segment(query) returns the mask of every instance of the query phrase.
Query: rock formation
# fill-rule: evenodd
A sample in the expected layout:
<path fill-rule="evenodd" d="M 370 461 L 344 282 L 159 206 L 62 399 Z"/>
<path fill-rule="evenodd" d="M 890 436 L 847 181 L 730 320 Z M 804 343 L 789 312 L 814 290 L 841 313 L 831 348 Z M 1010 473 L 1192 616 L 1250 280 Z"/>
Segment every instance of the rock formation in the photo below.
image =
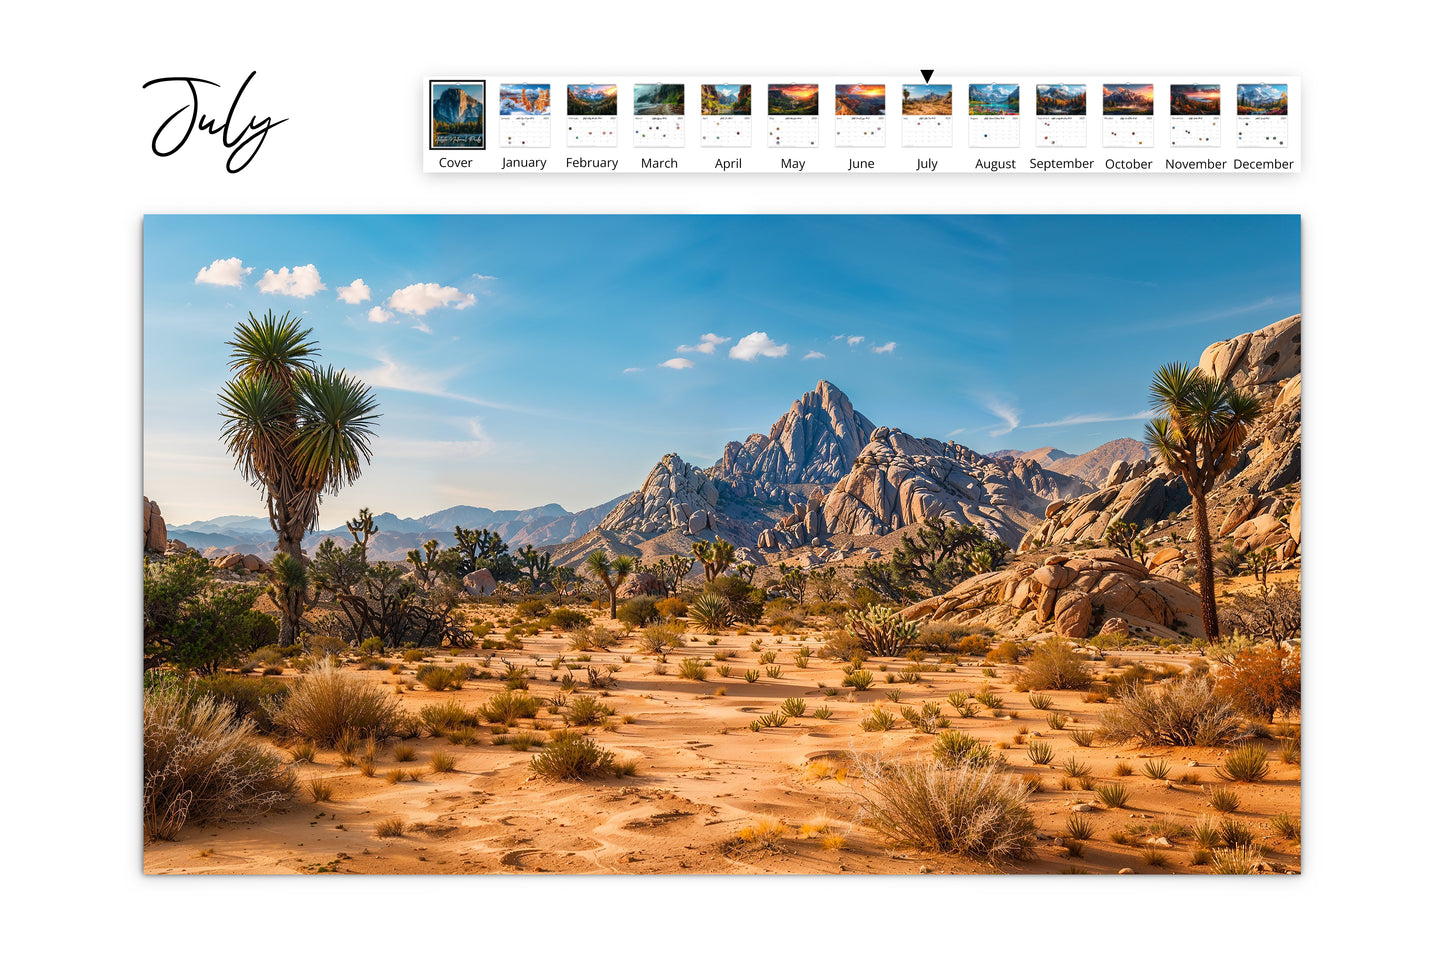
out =
<path fill-rule="evenodd" d="M 1169 639 L 1202 636 L 1199 595 L 1182 583 L 1149 571 L 1145 565 L 1108 549 L 1062 554 L 1037 553 L 1020 557 L 1004 569 L 971 577 L 942 595 L 921 601 L 902 610 L 905 618 L 963 622 L 992 627 L 1008 636 L 1086 638 L 1106 631 Z"/>
<path fill-rule="evenodd" d="M 650 472 L 641 490 L 626 497 L 610 511 L 597 527 L 605 531 L 650 534 L 656 534 L 681 529 L 694 537 L 714 528 L 714 515 L 719 495 L 718 489 L 707 473 L 687 463 L 674 453 L 664 456 Z"/>
<path fill-rule="evenodd" d="M 473 596 L 489 596 L 494 593 L 497 587 L 497 583 L 489 569 L 481 568 L 468 573 L 462 580 L 462 584 L 464 591 Z"/>
<path fill-rule="evenodd" d="M 1199 368 L 1261 398 L 1265 412 L 1248 430 L 1238 463 L 1210 494 L 1211 523 L 1219 535 L 1231 538 L 1242 551 L 1267 549 L 1283 562 L 1297 557 L 1299 545 L 1298 524 L 1291 527 L 1288 518 L 1298 516 L 1302 429 L 1300 353 L 1301 317 L 1296 315 L 1254 332 L 1208 346 L 1201 355 Z M 1047 508 L 1044 519 L 1028 531 L 1020 545 L 1021 551 L 1086 541 L 1100 542 L 1113 521 L 1138 524 L 1143 535 L 1162 533 L 1172 513 L 1189 519 L 1193 507 L 1184 481 L 1147 460 L 1112 464 L 1100 490 Z M 1181 552 L 1162 558 L 1158 552 L 1150 559 L 1155 571 L 1178 571 L 1185 562 Z"/>
<path fill-rule="evenodd" d="M 829 488 L 846 474 L 874 431 L 872 422 L 854 409 L 847 395 L 824 379 L 814 389 L 802 395 L 765 435 L 754 433 L 743 442 L 728 442 L 721 459 L 709 472 L 720 487 L 728 488 L 739 495 L 774 502 L 786 502 L 788 485 L 814 485 Z"/>
<path fill-rule="evenodd" d="M 918 438 L 887 427 L 875 429 L 850 470 L 819 503 L 811 500 L 806 508 L 760 536 L 758 546 L 765 549 L 792 548 L 820 537 L 880 535 L 935 517 L 978 526 L 1013 547 L 1030 522 L 1042 514 L 1048 504 L 1088 488 L 1079 480 L 1049 472 L 1030 459 L 992 459 L 957 444 Z"/>
<path fill-rule="evenodd" d="M 157 503 L 143 496 L 143 552 L 162 554 L 166 552 L 168 545 L 167 528 Z"/>

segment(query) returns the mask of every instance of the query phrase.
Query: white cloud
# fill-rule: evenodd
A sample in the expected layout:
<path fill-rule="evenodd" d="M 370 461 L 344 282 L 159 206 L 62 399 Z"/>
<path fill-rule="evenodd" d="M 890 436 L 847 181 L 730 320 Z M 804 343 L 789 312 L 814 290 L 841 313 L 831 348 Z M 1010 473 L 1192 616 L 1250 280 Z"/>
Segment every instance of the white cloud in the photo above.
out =
<path fill-rule="evenodd" d="M 393 313 L 378 304 L 370 309 L 367 316 L 368 320 L 374 323 L 385 323 L 391 321 L 394 317 Z"/>
<path fill-rule="evenodd" d="M 847 336 L 846 341 L 849 346 L 855 346 L 859 344 L 864 340 L 864 336 Z"/>
<path fill-rule="evenodd" d="M 985 407 L 993 414 L 1001 420 L 1002 424 L 989 431 L 990 436 L 997 437 L 1009 433 L 1020 425 L 1020 411 L 1016 408 L 994 399 L 986 402 Z"/>
<path fill-rule="evenodd" d="M 283 267 L 278 270 L 267 270 L 263 278 L 256 285 L 262 293 L 275 294 L 299 298 L 309 297 L 326 288 L 314 263 L 290 268 Z"/>
<path fill-rule="evenodd" d="M 251 273 L 253 269 L 249 267 L 244 267 L 241 258 L 233 257 L 231 258 L 214 260 L 210 265 L 199 270 L 195 278 L 195 283 L 202 283 L 220 286 L 241 287 L 243 278 Z"/>
<path fill-rule="evenodd" d="M 873 346 L 869 350 L 876 354 L 892 354 L 896 347 L 896 342 L 891 341 L 883 345 Z"/>
<path fill-rule="evenodd" d="M 753 361 L 759 356 L 774 357 L 784 357 L 788 352 L 788 344 L 780 345 L 772 341 L 765 332 L 757 331 L 742 338 L 729 352 L 729 357 L 740 360 Z"/>
<path fill-rule="evenodd" d="M 400 312 L 420 317 L 437 308 L 454 305 L 458 310 L 474 305 L 477 297 L 470 293 L 464 293 L 455 287 L 445 286 L 434 283 L 417 283 L 394 291 L 388 300 L 388 307 Z"/>
<path fill-rule="evenodd" d="M 1075 414 L 1056 420 L 1024 426 L 1028 428 L 1040 428 L 1063 427 L 1086 424 L 1127 421 L 1142 421 L 1153 417 L 1154 413 L 1146 409 L 1132 414 L 1124 415 L 1096 414 Z"/>
<path fill-rule="evenodd" d="M 351 284 L 337 289 L 337 299 L 353 305 L 359 304 L 370 299 L 371 292 L 369 286 L 364 283 L 362 279 L 356 278 Z"/>
<path fill-rule="evenodd" d="M 640 373 L 643 369 L 639 367 L 629 367 L 622 370 L 624 374 Z"/>
<path fill-rule="evenodd" d="M 803 358 L 803 360 L 825 359 L 826 355 L 820 352 L 814 350 L 808 352 Z"/>
<path fill-rule="evenodd" d="M 696 365 L 691 360 L 679 357 L 676 357 L 662 363 L 658 366 L 679 370 L 692 368 Z"/>
<path fill-rule="evenodd" d="M 679 345 L 677 351 L 682 352 L 694 352 L 711 355 L 715 352 L 718 346 L 728 343 L 733 339 L 721 337 L 713 333 L 707 333 L 702 336 L 699 343 L 695 345 Z"/>
<path fill-rule="evenodd" d="M 496 276 L 486 275 L 474 273 L 473 278 L 480 281 L 491 281 L 500 279 Z"/>
<path fill-rule="evenodd" d="M 412 325 L 413 329 L 421 332 L 425 334 L 431 334 L 432 330 L 425 322 L 419 321 L 416 324 Z"/>

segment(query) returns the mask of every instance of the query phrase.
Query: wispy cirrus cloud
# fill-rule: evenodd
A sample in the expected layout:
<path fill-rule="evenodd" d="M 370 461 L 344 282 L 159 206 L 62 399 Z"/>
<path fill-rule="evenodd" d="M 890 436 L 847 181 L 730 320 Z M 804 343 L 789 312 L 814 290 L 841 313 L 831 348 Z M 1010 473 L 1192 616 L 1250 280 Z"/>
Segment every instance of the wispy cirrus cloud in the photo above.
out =
<path fill-rule="evenodd" d="M 984 404 L 988 411 L 1000 419 L 1000 424 L 987 431 L 992 438 L 1007 434 L 1017 428 L 1021 424 L 1020 410 L 1016 407 L 997 399 L 987 399 Z"/>
<path fill-rule="evenodd" d="M 694 367 L 695 363 L 688 359 L 679 357 L 675 357 L 659 364 L 658 366 L 676 370 L 682 370 Z"/>
<path fill-rule="evenodd" d="M 721 337 L 713 333 L 707 333 L 702 336 L 698 344 L 692 345 L 679 345 L 677 350 L 684 353 L 693 352 L 710 355 L 715 353 L 716 348 L 732 341 L 732 337 Z"/>
<path fill-rule="evenodd" d="M 872 346 L 869 350 L 875 354 L 892 354 L 897 346 L 896 342 L 890 341 L 885 344 Z"/>
<path fill-rule="evenodd" d="M 809 360 L 824 359 L 827 357 L 824 353 L 814 350 L 804 355 L 802 360 Z"/>
<path fill-rule="evenodd" d="M 1130 421 L 1141 421 L 1153 417 L 1154 413 L 1146 409 L 1130 414 L 1123 415 L 1111 414 L 1074 414 L 1055 420 L 1025 425 L 1024 428 L 1043 428 L 1064 427 L 1087 424 Z"/>

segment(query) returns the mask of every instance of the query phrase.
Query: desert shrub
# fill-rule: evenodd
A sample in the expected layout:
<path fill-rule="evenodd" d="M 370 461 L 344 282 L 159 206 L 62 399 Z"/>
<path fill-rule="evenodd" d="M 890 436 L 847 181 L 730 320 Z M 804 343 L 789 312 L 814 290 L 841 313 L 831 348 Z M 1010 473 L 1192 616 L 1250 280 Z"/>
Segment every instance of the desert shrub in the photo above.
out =
<path fill-rule="evenodd" d="M 1254 845 L 1255 839 L 1255 834 L 1245 823 L 1236 819 L 1228 818 L 1221 820 L 1218 829 L 1221 844 L 1227 848 L 1236 848 Z"/>
<path fill-rule="evenodd" d="M 1216 825 L 1205 815 L 1201 814 L 1194 825 L 1189 831 L 1189 835 L 1199 849 L 1204 850 L 1212 849 L 1220 845 L 1220 834 Z"/>
<path fill-rule="evenodd" d="M 319 777 L 314 777 L 308 781 L 307 788 L 308 794 L 313 802 L 321 803 L 329 801 L 333 798 L 334 788 L 329 782 Z"/>
<path fill-rule="evenodd" d="M 249 719 L 236 719 L 232 708 L 213 696 L 194 694 L 175 684 L 160 684 L 143 694 L 143 824 L 146 840 L 173 839 L 189 820 L 266 813 L 290 799 L 295 791 L 295 777 L 279 755 L 251 741 L 254 725 Z"/>
<path fill-rule="evenodd" d="M 858 691 L 864 691 L 872 685 L 874 677 L 871 671 L 860 669 L 846 673 L 843 678 L 842 684 L 853 688 Z"/>
<path fill-rule="evenodd" d="M 593 739 L 579 733 L 561 732 L 529 762 L 531 769 L 544 778 L 556 780 L 580 780 L 618 775 L 626 771 L 626 767 L 619 767 L 613 753 L 600 747 Z"/>
<path fill-rule="evenodd" d="M 706 681 L 708 670 L 701 660 L 694 658 L 683 658 L 679 664 L 678 674 L 683 679 L 693 681 Z"/>
<path fill-rule="evenodd" d="M 1095 797 L 1108 808 L 1125 808 L 1130 794 L 1129 789 L 1121 783 L 1106 783 L 1094 789 Z"/>
<path fill-rule="evenodd" d="M 984 707 L 993 710 L 997 710 L 1001 708 L 1003 704 L 1001 697 L 994 693 L 987 691 L 979 691 L 974 696 L 975 700 Z"/>
<path fill-rule="evenodd" d="M 606 651 L 617 642 L 617 638 L 611 630 L 601 625 L 587 625 L 569 631 L 569 648 L 578 651 Z M 646 632 L 651 632 L 657 627 L 650 627 Z"/>
<path fill-rule="evenodd" d="M 1013 664 L 1018 662 L 1021 655 L 1021 649 L 1017 642 L 1011 639 L 1002 641 L 989 650 L 986 654 L 989 660 L 996 662 Z"/>
<path fill-rule="evenodd" d="M 1213 853 L 1211 857 L 1212 872 L 1221 875 L 1250 875 L 1261 862 L 1261 855 L 1257 847 L 1247 846 L 1240 848 L 1222 849 Z"/>
<path fill-rule="evenodd" d="M 1032 740 L 1028 742 L 1026 751 L 1030 760 L 1038 765 L 1047 765 L 1054 757 L 1055 751 L 1049 743 L 1039 740 Z"/>
<path fill-rule="evenodd" d="M 467 727 L 474 727 L 478 721 L 477 713 L 466 709 L 455 699 L 450 699 L 444 703 L 435 703 L 424 706 L 419 713 L 420 722 L 427 732 L 434 736 L 439 736 L 451 731 Z"/>
<path fill-rule="evenodd" d="M 620 603 L 617 608 L 617 618 L 627 629 L 631 630 L 660 621 L 662 617 L 657 608 L 657 601 L 655 597 L 643 595 L 634 597 Z"/>
<path fill-rule="evenodd" d="M 1237 632 L 1259 639 L 1265 639 L 1276 644 L 1298 637 L 1302 622 L 1301 595 L 1298 584 L 1281 583 L 1271 586 L 1262 587 L 1257 593 L 1238 592 L 1220 614 L 1221 628 L 1227 632 Z"/>
<path fill-rule="evenodd" d="M 901 654 L 917 642 L 920 632 L 918 623 L 906 620 L 898 613 L 882 605 L 874 605 L 852 615 L 845 627 L 860 648 L 871 655 L 888 657 Z"/>
<path fill-rule="evenodd" d="M 684 641 L 684 624 L 676 621 L 669 621 L 663 623 L 651 625 L 644 629 L 642 634 L 641 651 L 649 653 L 662 653 L 669 649 L 674 649 L 682 646 Z"/>
<path fill-rule="evenodd" d="M 726 599 L 716 594 L 705 593 L 694 601 L 690 608 L 691 616 L 704 630 L 715 633 L 721 631 L 734 622 L 735 616 Z"/>
<path fill-rule="evenodd" d="M 516 612 L 519 617 L 530 620 L 538 618 L 548 613 L 549 607 L 543 599 L 527 599 L 517 605 Z"/>
<path fill-rule="evenodd" d="M 567 722 L 572 725 L 583 726 L 598 725 L 614 711 L 599 699 L 589 695 L 582 695 L 573 700 L 564 714 Z"/>
<path fill-rule="evenodd" d="M 429 757 L 430 766 L 433 772 L 440 773 L 454 772 L 456 765 L 456 757 L 451 753 L 445 750 L 438 749 L 433 751 Z"/>
<path fill-rule="evenodd" d="M 416 673 L 416 681 L 430 691 L 444 691 L 450 689 L 461 689 L 465 681 L 471 677 L 471 671 L 469 667 L 460 665 L 452 667 L 448 667 L 433 664 L 425 666 Z"/>
<path fill-rule="evenodd" d="M 1239 782 L 1258 782 L 1263 780 L 1268 772 L 1268 751 L 1263 745 L 1255 743 L 1238 748 L 1226 755 L 1220 765 L 1220 769 L 1227 778 Z"/>
<path fill-rule="evenodd" d="M 1047 723 L 1052 730 L 1064 730 L 1067 728 L 1068 716 L 1060 712 L 1050 712 L 1046 718 Z"/>
<path fill-rule="evenodd" d="M 590 617 L 581 611 L 566 607 L 560 607 L 552 611 L 547 620 L 550 625 L 561 631 L 570 631 L 581 627 L 590 623 Z"/>
<path fill-rule="evenodd" d="M 1302 689 L 1300 648 L 1268 645 L 1248 649 L 1233 655 L 1220 670 L 1215 689 L 1243 712 L 1255 718 L 1270 722 L 1277 710 L 1289 715 L 1300 709 Z"/>
<path fill-rule="evenodd" d="M 1151 686 L 1135 682 L 1120 691 L 1118 706 L 1105 712 L 1101 721 L 1101 729 L 1106 738 L 1118 742 L 1136 740 L 1145 745 L 1214 746 L 1233 742 L 1242 737 L 1242 721 L 1229 701 L 1217 693 L 1211 681 L 1203 677 L 1177 679 Z"/>
<path fill-rule="evenodd" d="M 802 698 L 796 697 L 791 697 L 784 700 L 781 706 L 782 711 L 787 715 L 791 717 L 798 717 L 804 714 L 806 710 L 806 703 Z"/>
<path fill-rule="evenodd" d="M 1065 831 L 1069 838 L 1080 841 L 1084 841 L 1093 837 L 1095 830 L 1091 820 L 1082 813 L 1073 813 L 1066 822 Z"/>
<path fill-rule="evenodd" d="M 1028 689 L 1038 689 L 1068 690 L 1088 688 L 1093 679 L 1084 666 L 1086 659 L 1063 640 L 1049 640 L 1037 645 L 1025 661 L 1018 683 Z"/>
<path fill-rule="evenodd" d="M 290 697 L 272 714 L 276 726 L 323 746 L 334 746 L 343 734 L 350 733 L 363 737 L 387 738 L 395 733 L 402 713 L 400 700 L 378 685 L 349 677 L 325 662 L 300 675 L 293 684 Z"/>
<path fill-rule="evenodd" d="M 1143 771 L 1145 775 L 1152 779 L 1163 781 L 1167 779 L 1172 767 L 1167 761 L 1161 758 L 1151 758 L 1146 761 L 1143 766 Z"/>
<path fill-rule="evenodd" d="M 1053 699 L 1045 693 L 1030 693 L 1028 698 L 1029 704 L 1034 708 L 1043 711 L 1049 710 L 1053 704 Z"/>
<path fill-rule="evenodd" d="M 857 779 L 857 791 L 861 798 L 860 815 L 887 836 L 923 849 L 965 855 L 991 862 L 1028 857 L 1034 844 L 1035 823 L 1026 803 L 1031 790 L 991 760 L 976 765 L 952 766 L 937 759 L 889 760 L 882 757 L 854 754 L 850 768 Z"/>
<path fill-rule="evenodd" d="M 1299 841 L 1301 834 L 1301 829 L 1299 821 L 1287 813 L 1280 813 L 1271 817 L 1269 821 L 1272 833 L 1278 837 L 1290 841 Z"/>
<path fill-rule="evenodd" d="M 272 714 L 284 701 L 290 690 L 287 684 L 273 677 L 251 677 L 227 674 L 218 674 L 193 679 L 186 687 L 192 694 L 213 696 L 229 707 L 237 721 L 248 718 L 254 722 L 258 731 L 270 732 L 275 730 Z"/>
<path fill-rule="evenodd" d="M 207 675 L 255 650 L 275 643 L 279 635 L 276 619 L 251 608 L 264 590 L 260 587 L 224 583 L 214 580 L 211 562 L 198 555 L 184 555 L 165 563 L 146 564 L 143 582 L 143 635 L 145 668 L 168 664 Z"/>
<path fill-rule="evenodd" d="M 680 598 L 668 597 L 657 601 L 657 609 L 661 617 L 665 620 L 680 620 L 686 617 L 688 610 L 688 606 Z"/>
<path fill-rule="evenodd" d="M 490 723 L 510 726 L 523 718 L 535 718 L 541 707 L 540 700 L 520 690 L 512 689 L 505 689 L 491 696 L 481 709 L 482 716 Z"/>
<path fill-rule="evenodd" d="M 890 730 L 895 724 L 897 717 L 880 706 L 875 706 L 872 712 L 864 717 L 860 722 L 860 726 L 865 732 L 886 731 Z"/>
<path fill-rule="evenodd" d="M 1237 793 L 1225 786 L 1216 786 L 1209 792 L 1208 803 L 1215 811 L 1227 814 L 1236 812 L 1241 804 Z"/>
<path fill-rule="evenodd" d="M 1083 729 L 1075 729 L 1068 732 L 1069 737 L 1076 745 L 1086 748 L 1092 746 L 1095 738 L 1095 734 L 1093 730 Z"/>

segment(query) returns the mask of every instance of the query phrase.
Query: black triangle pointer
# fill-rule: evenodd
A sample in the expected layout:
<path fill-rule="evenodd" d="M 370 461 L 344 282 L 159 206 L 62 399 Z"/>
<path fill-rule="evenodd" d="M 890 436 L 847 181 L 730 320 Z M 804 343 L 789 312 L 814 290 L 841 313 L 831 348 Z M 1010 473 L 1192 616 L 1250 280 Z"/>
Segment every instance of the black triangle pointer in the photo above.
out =
<path fill-rule="evenodd" d="M 933 69 L 921 69 L 921 73 L 925 83 L 929 82 L 934 71 Z"/>

